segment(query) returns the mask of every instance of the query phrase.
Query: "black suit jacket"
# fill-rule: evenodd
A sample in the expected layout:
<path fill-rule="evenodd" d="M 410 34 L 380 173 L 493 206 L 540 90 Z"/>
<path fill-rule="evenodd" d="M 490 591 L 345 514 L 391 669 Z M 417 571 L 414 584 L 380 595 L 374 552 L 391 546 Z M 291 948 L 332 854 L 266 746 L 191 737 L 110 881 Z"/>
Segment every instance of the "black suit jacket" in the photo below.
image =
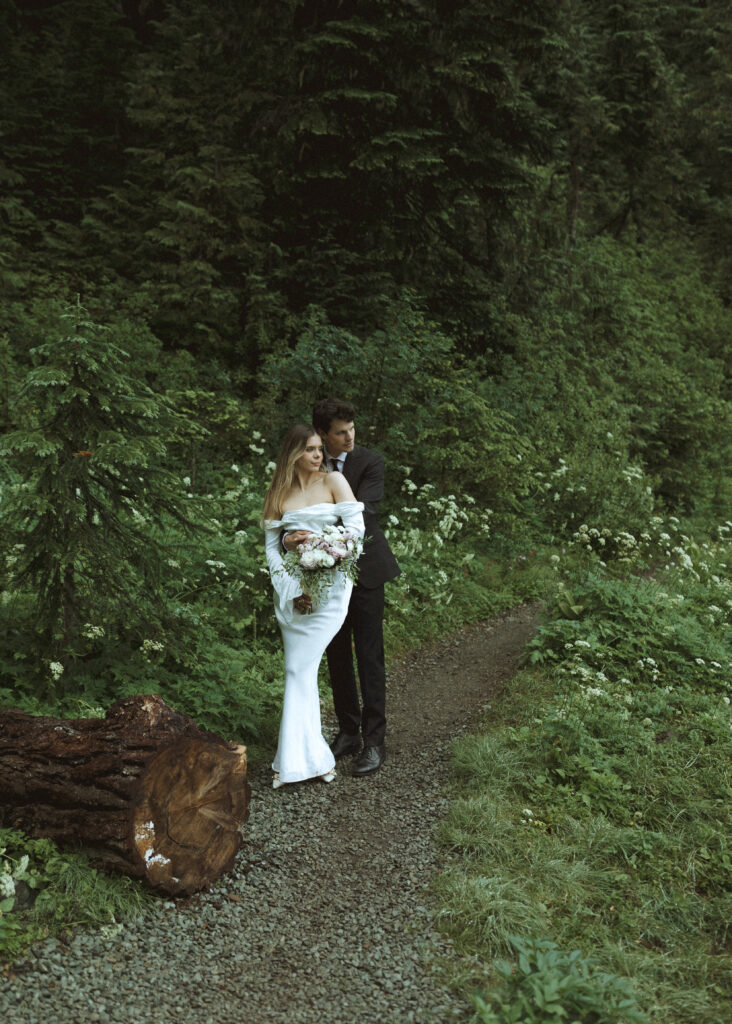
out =
<path fill-rule="evenodd" d="M 363 502 L 366 542 L 363 554 L 359 560 L 358 584 L 367 589 L 375 588 L 400 575 L 399 566 L 377 521 L 378 508 L 384 492 L 384 464 L 381 455 L 360 445 L 355 445 L 354 450 L 346 455 L 343 473 L 351 488 L 357 501 Z"/>

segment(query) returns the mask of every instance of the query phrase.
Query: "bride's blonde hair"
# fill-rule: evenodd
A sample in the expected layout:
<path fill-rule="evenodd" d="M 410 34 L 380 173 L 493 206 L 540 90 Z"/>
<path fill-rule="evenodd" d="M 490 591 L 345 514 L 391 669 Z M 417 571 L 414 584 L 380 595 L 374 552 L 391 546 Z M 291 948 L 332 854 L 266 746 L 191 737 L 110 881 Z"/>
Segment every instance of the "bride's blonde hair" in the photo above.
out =
<path fill-rule="evenodd" d="M 318 432 L 312 424 L 300 423 L 292 427 L 283 440 L 273 477 L 265 497 L 261 519 L 263 523 L 268 520 L 278 520 L 281 516 L 282 501 L 295 482 L 295 464 L 306 449 L 308 440 L 314 436 L 319 436 Z M 321 464 L 321 471 L 325 471 Z"/>

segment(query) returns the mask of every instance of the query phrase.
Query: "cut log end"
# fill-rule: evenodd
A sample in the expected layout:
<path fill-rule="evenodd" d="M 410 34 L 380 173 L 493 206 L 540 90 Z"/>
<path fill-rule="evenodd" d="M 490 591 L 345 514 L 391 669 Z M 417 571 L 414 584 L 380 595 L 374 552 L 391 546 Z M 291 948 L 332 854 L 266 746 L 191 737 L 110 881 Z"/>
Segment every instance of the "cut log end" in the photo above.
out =
<path fill-rule="evenodd" d="M 131 817 L 131 845 L 138 859 L 140 873 L 154 886 L 171 894 L 189 894 L 207 886 L 232 867 L 242 839 L 239 829 L 248 819 L 250 788 L 246 778 L 246 752 L 244 746 L 227 750 L 196 738 L 184 738 L 165 749 L 149 761 L 141 778 Z"/>
<path fill-rule="evenodd" d="M 212 884 L 223 873 L 231 869 L 242 840 L 239 831 L 248 818 L 250 788 L 246 778 L 246 749 L 198 728 L 192 719 L 167 706 L 158 695 L 142 695 L 118 701 L 103 719 L 66 720 L 31 716 L 16 709 L 0 710 L 0 824 L 21 829 L 34 837 L 49 836 L 61 845 L 83 849 L 105 866 L 147 879 L 150 884 L 170 894 L 188 894 Z"/>

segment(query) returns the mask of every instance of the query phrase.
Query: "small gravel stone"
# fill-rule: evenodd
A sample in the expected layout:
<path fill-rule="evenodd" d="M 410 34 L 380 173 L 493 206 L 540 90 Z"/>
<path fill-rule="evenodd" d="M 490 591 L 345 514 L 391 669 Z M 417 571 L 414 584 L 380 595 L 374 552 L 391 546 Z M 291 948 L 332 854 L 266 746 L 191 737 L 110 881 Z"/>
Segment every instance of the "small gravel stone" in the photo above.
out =
<path fill-rule="evenodd" d="M 242 1024 L 333 1024 L 353 1020 L 363 1024 L 437 1024 L 472 1019 L 472 1009 L 437 980 L 437 968 L 454 957 L 451 945 L 435 928 L 429 885 L 444 860 L 432 837 L 448 806 L 450 743 L 515 670 L 517 659 L 532 631 L 535 609 L 526 606 L 501 623 L 477 625 L 410 655 L 389 674 L 387 764 L 368 780 L 351 778 L 348 761 L 339 762 L 337 780 L 326 786 L 317 781 L 271 790 L 268 766 L 255 767 L 250 776 L 253 790 L 250 819 L 234 871 L 211 890 L 182 901 L 164 900 L 124 927 L 77 933 L 64 945 L 52 938 L 39 944 L 0 979 L 0 1020 L 5 1024 Z"/>

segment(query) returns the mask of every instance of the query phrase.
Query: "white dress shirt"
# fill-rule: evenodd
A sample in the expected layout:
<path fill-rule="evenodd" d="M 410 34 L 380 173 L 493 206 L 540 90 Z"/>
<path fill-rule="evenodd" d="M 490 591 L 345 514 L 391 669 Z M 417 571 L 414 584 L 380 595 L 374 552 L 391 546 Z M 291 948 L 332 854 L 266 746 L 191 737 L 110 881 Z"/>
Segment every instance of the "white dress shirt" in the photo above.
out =
<path fill-rule="evenodd" d="M 332 456 L 326 451 L 326 464 L 328 472 L 337 471 L 342 473 L 343 471 L 347 452 L 342 453 L 338 456 Z"/>

